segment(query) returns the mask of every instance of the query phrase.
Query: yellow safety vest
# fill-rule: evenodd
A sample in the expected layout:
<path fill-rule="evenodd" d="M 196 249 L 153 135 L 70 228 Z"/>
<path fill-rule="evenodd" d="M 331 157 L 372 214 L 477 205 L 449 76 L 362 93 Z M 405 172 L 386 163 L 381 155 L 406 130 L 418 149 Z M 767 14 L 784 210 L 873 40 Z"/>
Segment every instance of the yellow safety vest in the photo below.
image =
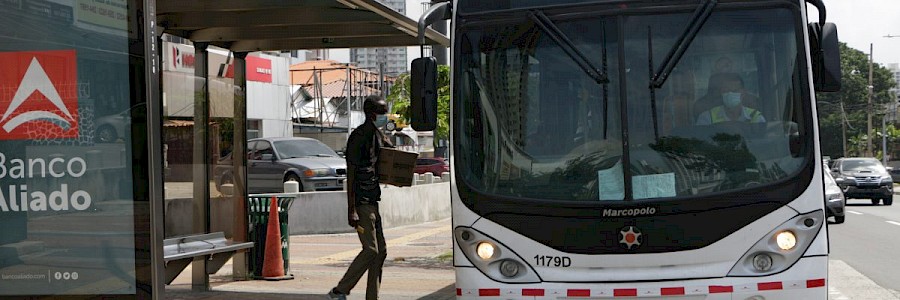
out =
<path fill-rule="evenodd" d="M 727 116 L 723 107 L 721 106 L 716 106 L 710 110 L 711 123 L 714 124 L 722 122 L 731 121 Z M 741 117 L 746 116 L 750 116 L 749 123 L 757 123 L 762 122 L 762 114 L 757 110 L 743 106 L 742 110 L 743 109 Z"/>

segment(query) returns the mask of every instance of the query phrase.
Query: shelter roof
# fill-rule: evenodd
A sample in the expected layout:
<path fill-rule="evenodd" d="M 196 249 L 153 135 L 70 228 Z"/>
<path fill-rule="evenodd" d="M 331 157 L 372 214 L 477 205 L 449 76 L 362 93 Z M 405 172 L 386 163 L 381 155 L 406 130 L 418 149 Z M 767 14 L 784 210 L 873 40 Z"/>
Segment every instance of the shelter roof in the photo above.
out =
<path fill-rule="evenodd" d="M 417 22 L 397 12 L 374 0 L 197 0 L 156 0 L 157 18 L 164 32 L 189 39 L 194 42 L 204 42 L 237 52 L 269 51 L 282 50 L 340 48 L 418 46 L 417 31 Z M 449 38 L 431 29 L 426 30 L 426 44 L 449 46 Z"/>

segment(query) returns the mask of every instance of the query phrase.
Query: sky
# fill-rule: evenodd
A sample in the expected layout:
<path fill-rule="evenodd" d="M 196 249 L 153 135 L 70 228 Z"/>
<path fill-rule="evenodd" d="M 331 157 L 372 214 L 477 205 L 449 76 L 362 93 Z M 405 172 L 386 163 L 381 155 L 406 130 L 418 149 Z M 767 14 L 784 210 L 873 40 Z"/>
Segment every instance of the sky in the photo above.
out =
<path fill-rule="evenodd" d="M 837 24 L 839 39 L 843 42 L 847 43 L 849 47 L 868 53 L 870 43 L 873 43 L 873 53 L 874 61 L 883 65 L 891 63 L 900 63 L 900 0 L 824 0 L 827 11 L 827 21 Z M 407 16 L 417 21 L 423 12 L 422 5 L 423 0 L 407 0 L 406 11 Z M 331 59 L 342 61 L 349 61 L 349 50 L 331 50 Z M 408 47 L 408 62 L 418 57 L 418 47 Z M 814 6 L 808 5 L 809 15 L 809 20 L 818 20 L 818 12 Z M 886 38 L 886 35 L 898 36 L 894 38 Z"/>
<path fill-rule="evenodd" d="M 873 47 L 873 61 L 884 65 L 891 63 L 900 63 L 900 1 L 896 0 L 823 0 L 827 10 L 826 17 L 828 22 L 835 23 L 838 29 L 838 36 L 841 41 L 847 43 L 849 47 L 868 53 L 870 42 Z M 818 20 L 818 14 L 814 6 L 809 6 L 809 20 Z M 898 36 L 893 38 L 885 38 L 886 35 Z"/>

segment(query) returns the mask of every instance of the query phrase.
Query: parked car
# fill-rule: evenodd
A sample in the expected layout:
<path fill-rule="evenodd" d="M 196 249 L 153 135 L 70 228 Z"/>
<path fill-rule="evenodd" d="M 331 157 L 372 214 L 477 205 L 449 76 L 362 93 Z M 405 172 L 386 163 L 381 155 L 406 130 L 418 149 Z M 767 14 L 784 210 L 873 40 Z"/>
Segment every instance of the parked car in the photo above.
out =
<path fill-rule="evenodd" d="M 332 191 L 343 190 L 346 177 L 346 162 L 333 150 L 318 140 L 298 137 L 287 137 L 285 138 L 261 138 L 248 140 L 247 149 L 247 177 L 249 193 L 263 193 L 282 192 L 284 182 L 291 181 L 300 182 L 300 191 Z M 233 183 L 233 178 L 229 154 L 221 160 L 215 171 L 215 182 L 221 192 L 221 184 Z"/>
<path fill-rule="evenodd" d="M 845 219 L 845 211 L 846 200 L 841 189 L 837 184 L 829 172 L 824 172 L 825 198 L 826 208 L 826 217 L 834 217 L 835 223 L 838 224 L 844 223 Z"/>
<path fill-rule="evenodd" d="M 431 173 L 437 176 L 441 176 L 442 173 L 450 171 L 449 164 L 444 158 L 436 157 L 434 158 L 418 158 L 416 161 L 416 165 L 413 172 L 420 174 Z"/>
<path fill-rule="evenodd" d="M 95 121 L 95 141 L 98 143 L 111 143 L 115 142 L 120 138 L 124 137 L 125 131 L 131 123 L 130 110 L 126 110 L 121 112 L 97 118 Z"/>
<path fill-rule="evenodd" d="M 836 182 L 844 190 L 844 196 L 848 199 L 862 199 L 866 198 L 870 199 L 874 206 L 883 201 L 884 205 L 891 205 L 893 196 L 893 180 L 887 168 L 885 168 L 877 158 L 840 158 L 835 161 L 832 166 L 832 170 Z"/>

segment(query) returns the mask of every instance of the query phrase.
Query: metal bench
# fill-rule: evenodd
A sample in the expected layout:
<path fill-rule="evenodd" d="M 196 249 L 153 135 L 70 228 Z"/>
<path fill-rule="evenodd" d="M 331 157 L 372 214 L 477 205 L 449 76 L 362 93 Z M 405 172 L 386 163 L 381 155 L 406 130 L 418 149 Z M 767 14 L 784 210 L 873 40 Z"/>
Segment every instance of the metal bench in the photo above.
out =
<path fill-rule="evenodd" d="M 216 232 L 207 234 L 189 235 L 171 238 L 164 240 L 164 255 L 166 278 L 166 284 L 170 284 L 196 257 L 205 257 L 207 260 L 207 274 L 214 274 L 230 259 L 233 254 L 239 250 L 252 248 L 254 243 L 252 242 L 235 243 L 226 239 L 223 232 Z"/>

